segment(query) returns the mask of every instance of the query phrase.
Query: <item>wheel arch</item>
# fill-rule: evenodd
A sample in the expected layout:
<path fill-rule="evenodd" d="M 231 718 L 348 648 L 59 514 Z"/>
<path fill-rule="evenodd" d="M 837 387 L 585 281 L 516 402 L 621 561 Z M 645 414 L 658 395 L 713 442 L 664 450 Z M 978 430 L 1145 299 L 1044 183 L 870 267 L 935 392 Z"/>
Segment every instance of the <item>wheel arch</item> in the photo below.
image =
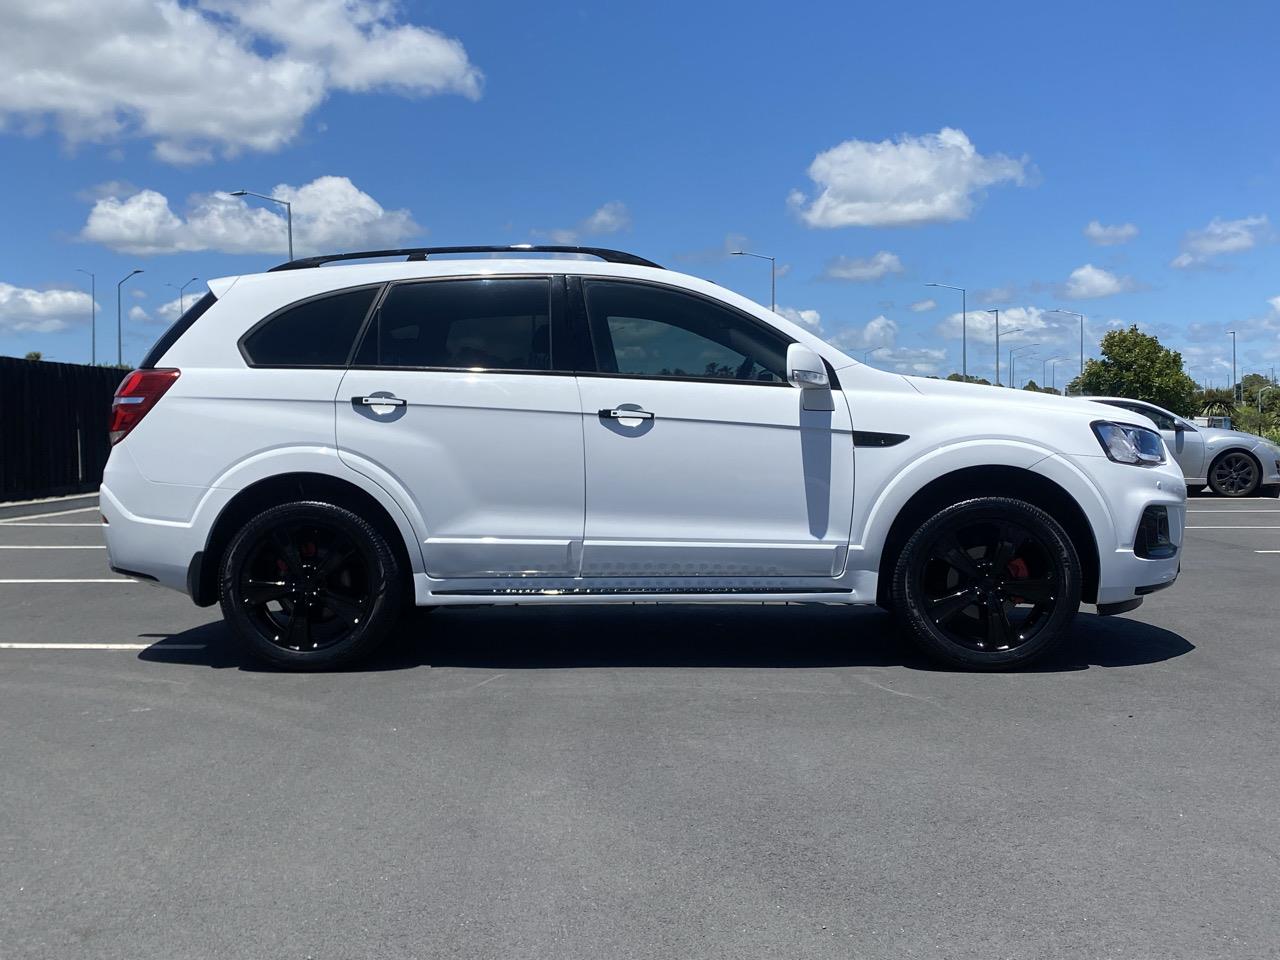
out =
<path fill-rule="evenodd" d="M 980 465 L 961 468 L 937 477 L 924 485 L 909 498 L 895 516 L 881 551 L 878 570 L 877 604 L 888 607 L 894 567 L 910 534 L 926 519 L 948 506 L 978 497 L 1003 496 L 1025 501 L 1044 510 L 1062 525 L 1075 549 L 1081 565 L 1082 579 L 1082 599 L 1089 603 L 1096 603 L 1100 573 L 1099 549 L 1093 529 L 1083 509 L 1069 492 L 1051 479 L 1025 468 L 1002 465 Z"/>
<path fill-rule="evenodd" d="M 1261 486 L 1266 473 L 1261 460 L 1252 448 L 1238 445 L 1234 445 L 1222 450 L 1215 452 L 1209 460 L 1205 470 L 1206 482 L 1211 486 L 1213 472 L 1218 463 L 1226 456 L 1236 453 L 1242 453 L 1250 458 L 1258 471 L 1258 485 Z"/>
<path fill-rule="evenodd" d="M 326 502 L 351 510 L 366 519 L 387 539 L 404 572 L 406 589 L 412 591 L 412 575 L 417 565 L 413 563 L 404 532 L 388 510 L 377 498 L 351 481 L 329 474 L 305 472 L 290 472 L 263 478 L 241 489 L 220 511 L 209 532 L 204 548 L 192 559 L 187 578 L 189 595 L 198 606 L 211 606 L 218 600 L 218 571 L 226 550 L 235 534 L 251 518 L 266 509 L 285 503 L 305 500 Z"/>

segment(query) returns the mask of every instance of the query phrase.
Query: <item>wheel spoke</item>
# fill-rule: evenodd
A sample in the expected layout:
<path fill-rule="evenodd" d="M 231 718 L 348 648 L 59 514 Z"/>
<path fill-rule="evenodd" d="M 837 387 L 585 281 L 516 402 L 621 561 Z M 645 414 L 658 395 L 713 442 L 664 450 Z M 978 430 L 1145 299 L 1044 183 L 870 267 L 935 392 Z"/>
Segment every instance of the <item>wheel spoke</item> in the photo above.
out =
<path fill-rule="evenodd" d="M 338 536 L 333 539 L 326 548 L 317 568 L 317 574 L 321 577 L 327 577 L 338 571 L 351 557 L 357 553 L 357 548 L 346 537 Z"/>
<path fill-rule="evenodd" d="M 284 581 L 268 581 L 245 578 L 240 585 L 244 602 L 252 606 L 262 606 L 274 600 L 278 600 L 288 596 L 294 591 L 292 585 Z"/>
<path fill-rule="evenodd" d="M 271 543 L 281 560 L 285 562 L 287 570 L 296 578 L 301 578 L 304 574 L 303 562 L 297 547 L 289 533 L 282 528 L 278 527 L 270 531 L 269 538 Z"/>
<path fill-rule="evenodd" d="M 992 648 L 998 648 L 1010 646 L 1014 640 L 1014 631 L 1006 613 L 1003 603 L 991 603 L 986 606 L 987 634 L 987 645 Z"/>
<path fill-rule="evenodd" d="M 309 606 L 302 602 L 294 603 L 282 642 L 287 646 L 304 649 L 310 646 L 310 626 L 308 620 Z"/>
<path fill-rule="evenodd" d="M 936 556 L 948 564 L 970 581 L 977 579 L 980 575 L 973 558 L 960 545 L 954 534 L 949 534 L 939 542 Z"/>
<path fill-rule="evenodd" d="M 1005 589 L 1010 594 L 1032 602 L 1043 602 L 1055 599 L 1058 588 L 1057 578 L 1049 577 L 1020 580 L 1011 580 L 1006 582 Z"/>
<path fill-rule="evenodd" d="M 996 576 L 1002 576 L 1018 545 L 1015 529 L 1012 525 L 1002 522 L 997 525 L 995 542 L 989 552 L 992 562 L 992 570 Z"/>
<path fill-rule="evenodd" d="M 926 601 L 928 614 L 935 622 L 940 624 L 949 620 L 961 611 L 975 602 L 973 594 L 967 587 L 948 595 Z"/>
<path fill-rule="evenodd" d="M 363 614 L 363 606 L 355 600 L 330 591 L 322 594 L 319 599 L 320 605 L 329 610 L 336 616 L 352 625 L 359 622 Z"/>

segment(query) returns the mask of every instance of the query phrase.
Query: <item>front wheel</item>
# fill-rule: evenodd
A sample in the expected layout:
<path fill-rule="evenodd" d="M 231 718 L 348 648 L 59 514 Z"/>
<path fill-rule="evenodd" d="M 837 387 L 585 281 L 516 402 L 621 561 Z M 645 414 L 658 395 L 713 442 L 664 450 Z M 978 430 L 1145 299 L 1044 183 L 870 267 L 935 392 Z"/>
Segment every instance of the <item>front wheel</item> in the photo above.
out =
<path fill-rule="evenodd" d="M 981 670 L 1002 670 L 1024 666 L 1049 652 L 1064 639 L 1080 604 L 1082 581 L 1080 562 L 1068 535 L 1051 516 L 1031 504 L 1011 498 L 988 497 L 970 500 L 947 508 L 924 522 L 906 543 L 896 565 L 892 589 L 895 609 L 907 635 L 931 656 L 951 666 Z"/>
<path fill-rule="evenodd" d="M 1249 497 L 1257 492 L 1261 478 L 1261 472 L 1257 462 L 1247 453 L 1240 451 L 1230 451 L 1216 460 L 1210 470 L 1209 484 L 1216 494 L 1232 498 Z"/>
<path fill-rule="evenodd" d="M 234 538 L 223 558 L 220 580 L 220 602 L 225 619 L 248 650 L 258 658 L 291 670 L 318 670 L 336 667 L 368 654 L 388 635 L 398 618 L 402 593 L 401 573 L 395 554 L 381 532 L 351 511 L 323 502 L 296 502 L 270 508 L 249 521 Z"/>

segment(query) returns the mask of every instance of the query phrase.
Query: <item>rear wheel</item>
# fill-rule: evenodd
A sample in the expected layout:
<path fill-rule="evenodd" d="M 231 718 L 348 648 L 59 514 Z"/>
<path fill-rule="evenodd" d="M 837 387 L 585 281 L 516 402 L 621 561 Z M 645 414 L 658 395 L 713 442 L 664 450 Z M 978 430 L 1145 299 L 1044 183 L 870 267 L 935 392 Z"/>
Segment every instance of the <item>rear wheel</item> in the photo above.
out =
<path fill-rule="evenodd" d="M 325 502 L 299 502 L 270 508 L 249 521 L 233 540 L 225 554 L 220 576 L 220 599 L 224 617 L 247 649 L 256 657 L 291 670 L 316 670 L 336 667 L 366 655 L 384 640 L 397 621 L 402 597 L 401 572 L 393 550 L 379 531 L 351 511 Z"/>
<path fill-rule="evenodd" d="M 947 508 L 925 522 L 906 543 L 896 566 L 892 590 L 895 609 L 909 637 L 936 659 L 953 666 L 985 671 L 1021 667 L 1046 654 L 1064 639 L 1080 603 L 1082 578 L 1079 560 L 1067 534 L 1053 518 L 1035 506 L 1015 499 L 990 497 L 971 500 Z"/>
<path fill-rule="evenodd" d="M 1253 496 L 1257 491 L 1262 477 L 1257 461 L 1247 453 L 1238 450 L 1225 453 L 1214 462 L 1209 473 L 1209 485 L 1218 495 L 1235 498 Z"/>

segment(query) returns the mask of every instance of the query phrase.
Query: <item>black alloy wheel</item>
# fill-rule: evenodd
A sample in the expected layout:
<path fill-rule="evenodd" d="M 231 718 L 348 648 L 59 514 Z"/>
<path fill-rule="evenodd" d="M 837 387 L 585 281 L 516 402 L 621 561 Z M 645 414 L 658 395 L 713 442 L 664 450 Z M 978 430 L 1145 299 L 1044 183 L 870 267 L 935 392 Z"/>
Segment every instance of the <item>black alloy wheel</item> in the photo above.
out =
<path fill-rule="evenodd" d="M 327 503 L 294 503 L 271 508 L 250 521 L 230 545 L 223 562 L 221 599 L 224 616 L 252 653 L 261 658 L 292 669 L 320 669 L 335 666 L 367 653 L 383 639 L 398 615 L 400 575 L 394 553 L 378 530 L 350 511 Z"/>
<path fill-rule="evenodd" d="M 1251 455 L 1241 451 L 1232 451 L 1225 454 L 1215 461 L 1210 472 L 1209 482 L 1214 492 L 1222 496 L 1235 498 L 1251 496 L 1256 492 L 1260 482 L 1260 471 L 1257 463 Z"/>
<path fill-rule="evenodd" d="M 924 523 L 902 550 L 894 582 L 895 604 L 912 638 L 934 656 L 952 665 L 981 669 L 1005 669 L 1027 664 L 1060 642 L 1080 604 L 1081 578 L 1079 560 L 1066 533 L 1048 514 L 1025 502 L 1006 498 L 981 498 L 950 507 Z"/>

